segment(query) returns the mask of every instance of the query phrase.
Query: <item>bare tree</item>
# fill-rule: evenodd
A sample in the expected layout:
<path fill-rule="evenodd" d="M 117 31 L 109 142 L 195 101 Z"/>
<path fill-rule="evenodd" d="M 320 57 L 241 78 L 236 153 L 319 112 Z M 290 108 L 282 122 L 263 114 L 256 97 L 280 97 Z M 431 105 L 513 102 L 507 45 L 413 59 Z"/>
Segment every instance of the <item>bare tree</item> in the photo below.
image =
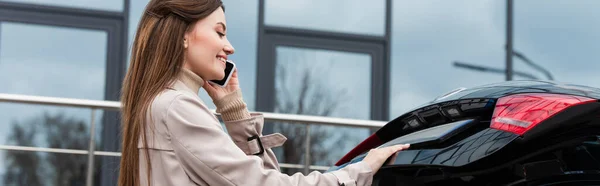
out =
<path fill-rule="evenodd" d="M 278 64 L 276 76 L 277 80 L 277 88 L 275 112 L 304 115 L 331 116 L 335 112 L 339 112 L 345 109 L 345 104 L 348 97 L 347 90 L 343 88 L 329 87 L 323 82 L 318 80 L 320 71 L 319 67 L 302 65 L 298 65 L 294 68 L 285 64 Z M 311 165 L 330 165 L 345 153 L 343 150 L 347 148 L 348 142 L 352 143 L 354 139 L 348 129 L 342 129 L 329 126 L 311 125 L 310 134 L 310 161 Z M 288 139 L 280 152 L 280 161 L 292 163 L 304 163 L 306 130 L 304 125 L 278 122 L 273 127 L 275 131 L 284 134 Z M 286 59 L 288 63 L 301 63 L 306 60 L 304 56 L 294 56 L 290 59 Z M 283 172 L 290 174 L 298 172 L 298 170 L 289 170 L 283 169 Z"/>
<path fill-rule="evenodd" d="M 87 167 L 87 156 L 83 155 L 52 153 L 39 153 L 19 151 L 7 151 L 5 158 L 8 163 L 7 172 L 4 176 L 4 185 L 28 185 L 32 186 L 41 185 L 84 185 Z M 89 129 L 85 122 L 74 118 L 68 118 L 62 114 L 58 114 L 53 116 L 46 113 L 41 116 L 31 119 L 23 123 L 13 122 L 11 134 L 9 135 L 8 142 L 20 146 L 41 146 L 35 142 L 35 138 L 44 139 L 47 146 L 51 148 L 72 149 L 87 149 L 89 145 Z M 97 157 L 95 164 L 100 165 Z M 99 170 L 94 175 L 98 177 Z"/>
<path fill-rule="evenodd" d="M 6 186 L 10 186 L 33 185 L 31 186 L 41 185 L 40 174 L 40 156 L 36 153 L 20 151 L 6 151 L 5 157 L 6 167 L 6 172 L 4 176 L 4 183 Z M 13 121 L 12 128 L 12 133 L 8 137 L 8 144 L 22 146 L 34 146 L 34 139 L 36 132 L 36 128 L 26 126 L 36 122 L 35 119 L 22 124 L 16 121 Z"/>
<path fill-rule="evenodd" d="M 50 148 L 73 149 L 88 149 L 90 136 L 88 127 L 84 121 L 79 120 L 72 118 L 67 118 L 62 114 L 51 116 L 45 113 L 44 118 L 45 122 L 43 124 L 46 140 Z M 46 160 L 51 166 L 50 171 L 54 171 L 53 185 L 84 185 L 85 181 L 87 162 L 87 156 L 71 154 L 64 154 L 50 153 L 46 156 Z M 96 161 L 95 165 L 99 165 Z"/>

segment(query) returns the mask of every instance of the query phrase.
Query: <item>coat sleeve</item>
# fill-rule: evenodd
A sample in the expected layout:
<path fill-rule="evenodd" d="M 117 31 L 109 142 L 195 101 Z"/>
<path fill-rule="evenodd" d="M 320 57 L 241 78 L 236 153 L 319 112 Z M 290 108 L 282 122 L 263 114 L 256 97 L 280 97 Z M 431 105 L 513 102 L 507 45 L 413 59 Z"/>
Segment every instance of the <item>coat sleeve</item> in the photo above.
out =
<path fill-rule="evenodd" d="M 271 148 L 281 146 L 287 139 L 286 137 L 278 133 L 263 136 L 262 132 L 264 123 L 264 118 L 262 114 L 256 113 L 250 114 L 239 90 L 228 95 L 221 99 L 214 102 L 217 107 L 217 112 L 221 114 L 223 120 L 226 128 L 235 145 L 243 151 L 246 155 L 253 156 L 257 156 L 263 160 L 263 165 L 265 168 L 279 170 L 279 166 L 276 157 Z"/>
<path fill-rule="evenodd" d="M 275 185 L 305 186 L 314 185 L 330 186 L 339 185 L 371 185 L 373 173 L 369 166 L 363 162 L 355 163 L 337 171 L 326 173 L 313 172 L 308 175 L 303 175 L 299 173 L 290 176 L 273 169 L 268 169 L 263 166 L 263 160 L 256 156 L 248 156 L 236 146 L 226 133 L 222 131 L 219 123 L 215 120 L 208 109 L 203 108 L 199 99 L 182 93 L 174 98 L 167 109 L 164 121 L 168 129 L 173 149 L 177 158 L 190 179 L 197 183 L 204 181 L 210 185 L 250 185 L 254 186 Z M 257 121 L 256 118 L 247 121 Z"/>
<path fill-rule="evenodd" d="M 278 162 L 274 153 L 270 148 L 281 146 L 287 139 L 281 134 L 277 133 L 264 136 L 262 134 L 263 118 L 262 114 L 252 114 L 251 118 L 232 121 L 225 121 L 226 128 L 235 145 L 247 155 L 250 156 L 256 156 L 262 159 L 264 168 L 271 169 L 280 170 Z"/>

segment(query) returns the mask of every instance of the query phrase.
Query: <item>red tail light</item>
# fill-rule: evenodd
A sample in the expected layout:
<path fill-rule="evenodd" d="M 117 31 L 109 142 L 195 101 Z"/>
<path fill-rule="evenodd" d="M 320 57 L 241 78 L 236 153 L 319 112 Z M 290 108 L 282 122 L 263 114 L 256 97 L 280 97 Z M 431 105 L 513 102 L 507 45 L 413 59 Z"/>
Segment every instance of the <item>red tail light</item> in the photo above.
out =
<path fill-rule="evenodd" d="M 378 146 L 382 144 L 382 142 L 376 134 L 373 134 L 354 148 L 338 161 L 335 165 L 338 166 L 350 161 L 351 160 L 362 153 L 367 151 Z"/>
<path fill-rule="evenodd" d="M 559 112 L 569 107 L 576 105 L 595 101 L 594 99 L 577 96 L 569 95 L 538 93 L 529 93 L 527 94 L 518 94 L 500 98 L 497 103 L 494 111 L 490 127 L 496 129 L 506 131 L 520 135 L 522 135 L 529 130 L 541 122 L 549 118 Z"/>

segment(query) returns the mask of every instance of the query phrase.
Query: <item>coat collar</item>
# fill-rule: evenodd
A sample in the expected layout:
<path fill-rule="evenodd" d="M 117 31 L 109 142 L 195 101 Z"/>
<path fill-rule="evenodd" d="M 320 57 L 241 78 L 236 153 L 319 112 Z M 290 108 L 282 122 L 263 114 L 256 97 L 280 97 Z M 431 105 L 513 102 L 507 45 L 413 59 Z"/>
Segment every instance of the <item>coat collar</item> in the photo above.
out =
<path fill-rule="evenodd" d="M 177 78 L 177 81 L 181 82 L 179 83 L 175 83 L 172 88 L 179 89 L 180 87 L 181 86 L 177 84 L 182 84 L 187 88 L 192 91 L 197 95 L 199 91 L 199 89 L 203 86 L 204 82 L 204 80 L 199 76 L 190 70 L 185 68 L 182 68 L 182 70 L 179 74 Z"/>

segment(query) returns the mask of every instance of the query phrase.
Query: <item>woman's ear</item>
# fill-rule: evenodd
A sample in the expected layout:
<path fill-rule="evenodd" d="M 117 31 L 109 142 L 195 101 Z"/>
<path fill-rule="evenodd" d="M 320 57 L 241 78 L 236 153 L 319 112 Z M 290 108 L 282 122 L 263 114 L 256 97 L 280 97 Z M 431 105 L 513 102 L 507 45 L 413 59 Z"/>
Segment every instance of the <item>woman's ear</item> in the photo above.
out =
<path fill-rule="evenodd" d="M 189 40 L 188 38 L 189 38 L 187 33 L 186 33 L 183 39 L 183 44 L 185 49 L 187 49 Z"/>

